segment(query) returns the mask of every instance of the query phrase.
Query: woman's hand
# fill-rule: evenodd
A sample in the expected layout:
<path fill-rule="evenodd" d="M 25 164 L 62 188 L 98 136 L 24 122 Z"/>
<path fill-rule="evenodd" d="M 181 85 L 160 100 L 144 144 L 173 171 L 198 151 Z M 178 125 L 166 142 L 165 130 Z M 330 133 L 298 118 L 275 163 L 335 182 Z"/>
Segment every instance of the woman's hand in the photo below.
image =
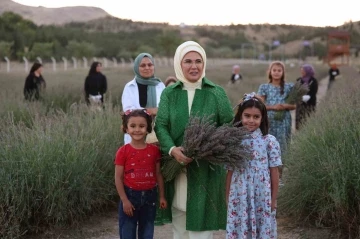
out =
<path fill-rule="evenodd" d="M 132 204 L 129 200 L 125 200 L 121 203 L 123 203 L 123 210 L 125 214 L 131 217 L 133 216 L 133 210 L 135 210 L 134 206 Z"/>
<path fill-rule="evenodd" d="M 184 149 L 182 148 L 184 147 L 176 147 L 172 149 L 171 154 L 179 163 L 183 165 L 186 165 L 194 160 L 190 159 L 192 158 L 189 158 L 183 154 Z"/>
<path fill-rule="evenodd" d="M 165 198 L 164 197 L 160 197 L 160 209 L 164 209 L 167 208 L 167 202 Z"/>

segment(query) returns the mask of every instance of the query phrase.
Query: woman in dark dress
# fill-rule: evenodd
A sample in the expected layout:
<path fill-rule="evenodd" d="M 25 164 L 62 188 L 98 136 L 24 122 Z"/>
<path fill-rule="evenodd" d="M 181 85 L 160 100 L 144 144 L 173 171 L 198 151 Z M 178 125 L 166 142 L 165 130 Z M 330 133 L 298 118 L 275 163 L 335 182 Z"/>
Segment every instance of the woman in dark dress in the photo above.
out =
<path fill-rule="evenodd" d="M 331 67 L 328 72 L 329 76 L 328 90 L 329 89 L 330 89 L 332 85 L 335 81 L 335 79 L 339 74 L 340 76 L 340 72 L 336 64 L 331 64 Z"/>
<path fill-rule="evenodd" d="M 305 85 L 309 88 L 308 94 L 303 96 L 303 101 L 299 104 L 297 104 L 296 111 L 296 129 L 298 130 L 305 121 L 307 117 L 309 117 L 311 113 L 315 111 L 315 109 L 317 101 L 316 96 L 318 89 L 318 82 L 316 78 L 314 76 L 315 74 L 314 69 L 311 65 L 307 64 L 306 64 L 301 67 L 301 77 L 296 80 Z"/>
<path fill-rule="evenodd" d="M 103 104 L 103 97 L 107 90 L 107 80 L 105 75 L 101 73 L 102 64 L 99 62 L 93 62 L 90 68 L 89 73 L 85 80 L 85 84 L 84 88 L 85 94 L 85 100 L 87 104 L 90 104 L 90 98 L 99 99 Z"/>
<path fill-rule="evenodd" d="M 31 68 L 29 73 L 25 81 L 24 90 L 24 95 L 25 99 L 30 101 L 39 100 L 40 98 L 40 93 L 44 88 L 45 90 L 46 85 L 45 81 L 41 74 L 43 68 L 41 63 L 35 62 Z"/>

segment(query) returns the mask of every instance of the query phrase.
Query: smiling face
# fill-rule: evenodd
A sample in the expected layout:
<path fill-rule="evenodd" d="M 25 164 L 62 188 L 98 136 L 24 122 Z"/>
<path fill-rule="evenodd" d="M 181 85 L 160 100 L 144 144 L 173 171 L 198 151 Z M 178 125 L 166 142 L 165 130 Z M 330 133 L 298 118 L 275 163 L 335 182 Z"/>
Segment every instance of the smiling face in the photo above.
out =
<path fill-rule="evenodd" d="M 131 137 L 133 142 L 134 141 L 140 142 L 144 141 L 147 134 L 147 121 L 144 117 L 140 116 L 133 116 L 128 119 L 126 131 Z"/>
<path fill-rule="evenodd" d="M 271 77 L 273 81 L 277 81 L 281 80 L 281 77 L 282 79 L 284 73 L 283 68 L 281 65 L 278 65 L 276 64 L 272 66 L 270 72 Z"/>
<path fill-rule="evenodd" d="M 142 77 L 146 79 L 152 77 L 154 74 L 154 65 L 151 60 L 147 57 L 142 57 L 144 58 L 140 61 L 139 68 L 139 72 L 141 76 Z"/>
<path fill-rule="evenodd" d="M 262 119 L 261 111 L 259 109 L 255 107 L 250 107 L 252 108 L 247 108 L 242 112 L 241 119 L 243 125 L 250 131 L 254 131 L 260 127 Z"/>
<path fill-rule="evenodd" d="M 189 81 L 193 83 L 198 81 L 201 77 L 204 69 L 204 64 L 203 60 L 201 56 L 198 52 L 191 51 L 184 55 L 184 56 L 181 62 L 181 66 L 184 77 Z"/>

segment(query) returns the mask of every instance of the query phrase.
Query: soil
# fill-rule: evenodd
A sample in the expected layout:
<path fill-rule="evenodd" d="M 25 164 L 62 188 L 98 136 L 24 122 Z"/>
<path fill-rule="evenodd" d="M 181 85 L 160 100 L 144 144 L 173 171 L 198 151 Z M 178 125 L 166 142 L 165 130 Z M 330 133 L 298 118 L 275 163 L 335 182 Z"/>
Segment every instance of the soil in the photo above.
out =
<path fill-rule="evenodd" d="M 50 239 L 48 238 L 64 239 L 118 239 L 118 222 L 116 208 L 113 211 L 107 212 L 101 215 L 98 215 L 91 217 L 85 222 L 71 228 L 64 229 L 60 228 L 55 228 L 41 235 L 37 235 L 31 239 Z M 319 228 L 308 226 L 300 226 L 295 224 L 291 218 L 287 218 L 280 215 L 277 220 L 278 226 L 278 239 L 315 239 L 319 238 L 323 239 L 338 238 L 331 231 L 330 229 Z M 155 227 L 154 239 L 173 239 L 172 227 L 171 224 L 160 226 Z M 225 231 L 215 231 L 213 239 L 226 239 Z"/>

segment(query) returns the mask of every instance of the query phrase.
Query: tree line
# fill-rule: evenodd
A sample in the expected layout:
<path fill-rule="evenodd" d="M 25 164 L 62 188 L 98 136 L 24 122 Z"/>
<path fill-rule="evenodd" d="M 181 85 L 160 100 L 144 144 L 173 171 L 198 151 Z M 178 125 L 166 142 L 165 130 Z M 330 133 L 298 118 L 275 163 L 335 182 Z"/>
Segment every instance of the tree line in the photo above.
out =
<path fill-rule="evenodd" d="M 249 58 L 255 57 L 251 48 L 241 49 L 243 44 L 255 44 L 256 39 L 248 39 L 245 33 L 247 26 L 242 24 L 219 27 L 203 26 L 194 26 L 192 35 L 184 34 L 179 27 L 163 23 L 155 24 L 150 24 L 143 22 L 135 22 L 111 17 L 85 22 L 72 22 L 62 26 L 48 25 L 38 26 L 30 20 L 23 19 L 20 15 L 10 12 L 4 12 L 0 17 L 0 57 L 2 61 L 5 56 L 12 60 L 20 60 L 24 57 L 30 60 L 34 60 L 39 56 L 44 59 L 54 58 L 59 60 L 63 57 L 89 58 L 94 57 L 122 58 L 126 59 L 133 58 L 141 52 L 149 52 L 156 56 L 172 57 L 178 45 L 189 39 L 204 43 L 209 57 L 232 58 L 242 57 Z M 282 44 L 299 39 L 313 39 L 320 38 L 323 40 L 312 43 L 312 49 L 305 47 L 295 54 L 287 57 L 302 57 L 311 54 L 320 58 L 326 56 L 326 41 L 327 32 L 337 28 L 329 27 L 307 27 L 288 25 L 248 25 L 254 31 L 260 35 L 263 27 L 280 33 L 272 40 L 278 39 Z M 360 22 L 356 24 L 350 23 L 340 27 L 351 32 L 351 43 L 360 42 L 360 34 L 357 28 Z M 257 43 L 258 54 L 263 53 L 267 59 L 268 43 Z M 279 28 L 289 30 L 286 34 L 282 31 L 278 31 Z M 273 59 L 280 56 L 272 55 Z M 277 48 L 273 45 L 272 49 Z"/>
<path fill-rule="evenodd" d="M 43 25 L 39 26 L 28 20 L 22 18 L 21 16 L 11 12 L 5 12 L 0 17 L 0 55 L 2 59 L 6 56 L 13 60 L 21 60 L 24 56 L 32 61 L 39 56 L 45 59 L 52 57 L 59 60 L 63 57 L 75 57 L 79 58 L 84 57 L 119 57 L 128 58 L 136 56 L 139 52 L 149 52 L 163 56 L 172 56 L 176 48 L 182 41 L 179 31 L 173 30 L 172 31 L 152 28 L 130 32 L 110 32 L 90 31 L 82 28 L 80 24 L 67 24 L 63 26 L 56 26 L 52 25 L 48 26 Z"/>

